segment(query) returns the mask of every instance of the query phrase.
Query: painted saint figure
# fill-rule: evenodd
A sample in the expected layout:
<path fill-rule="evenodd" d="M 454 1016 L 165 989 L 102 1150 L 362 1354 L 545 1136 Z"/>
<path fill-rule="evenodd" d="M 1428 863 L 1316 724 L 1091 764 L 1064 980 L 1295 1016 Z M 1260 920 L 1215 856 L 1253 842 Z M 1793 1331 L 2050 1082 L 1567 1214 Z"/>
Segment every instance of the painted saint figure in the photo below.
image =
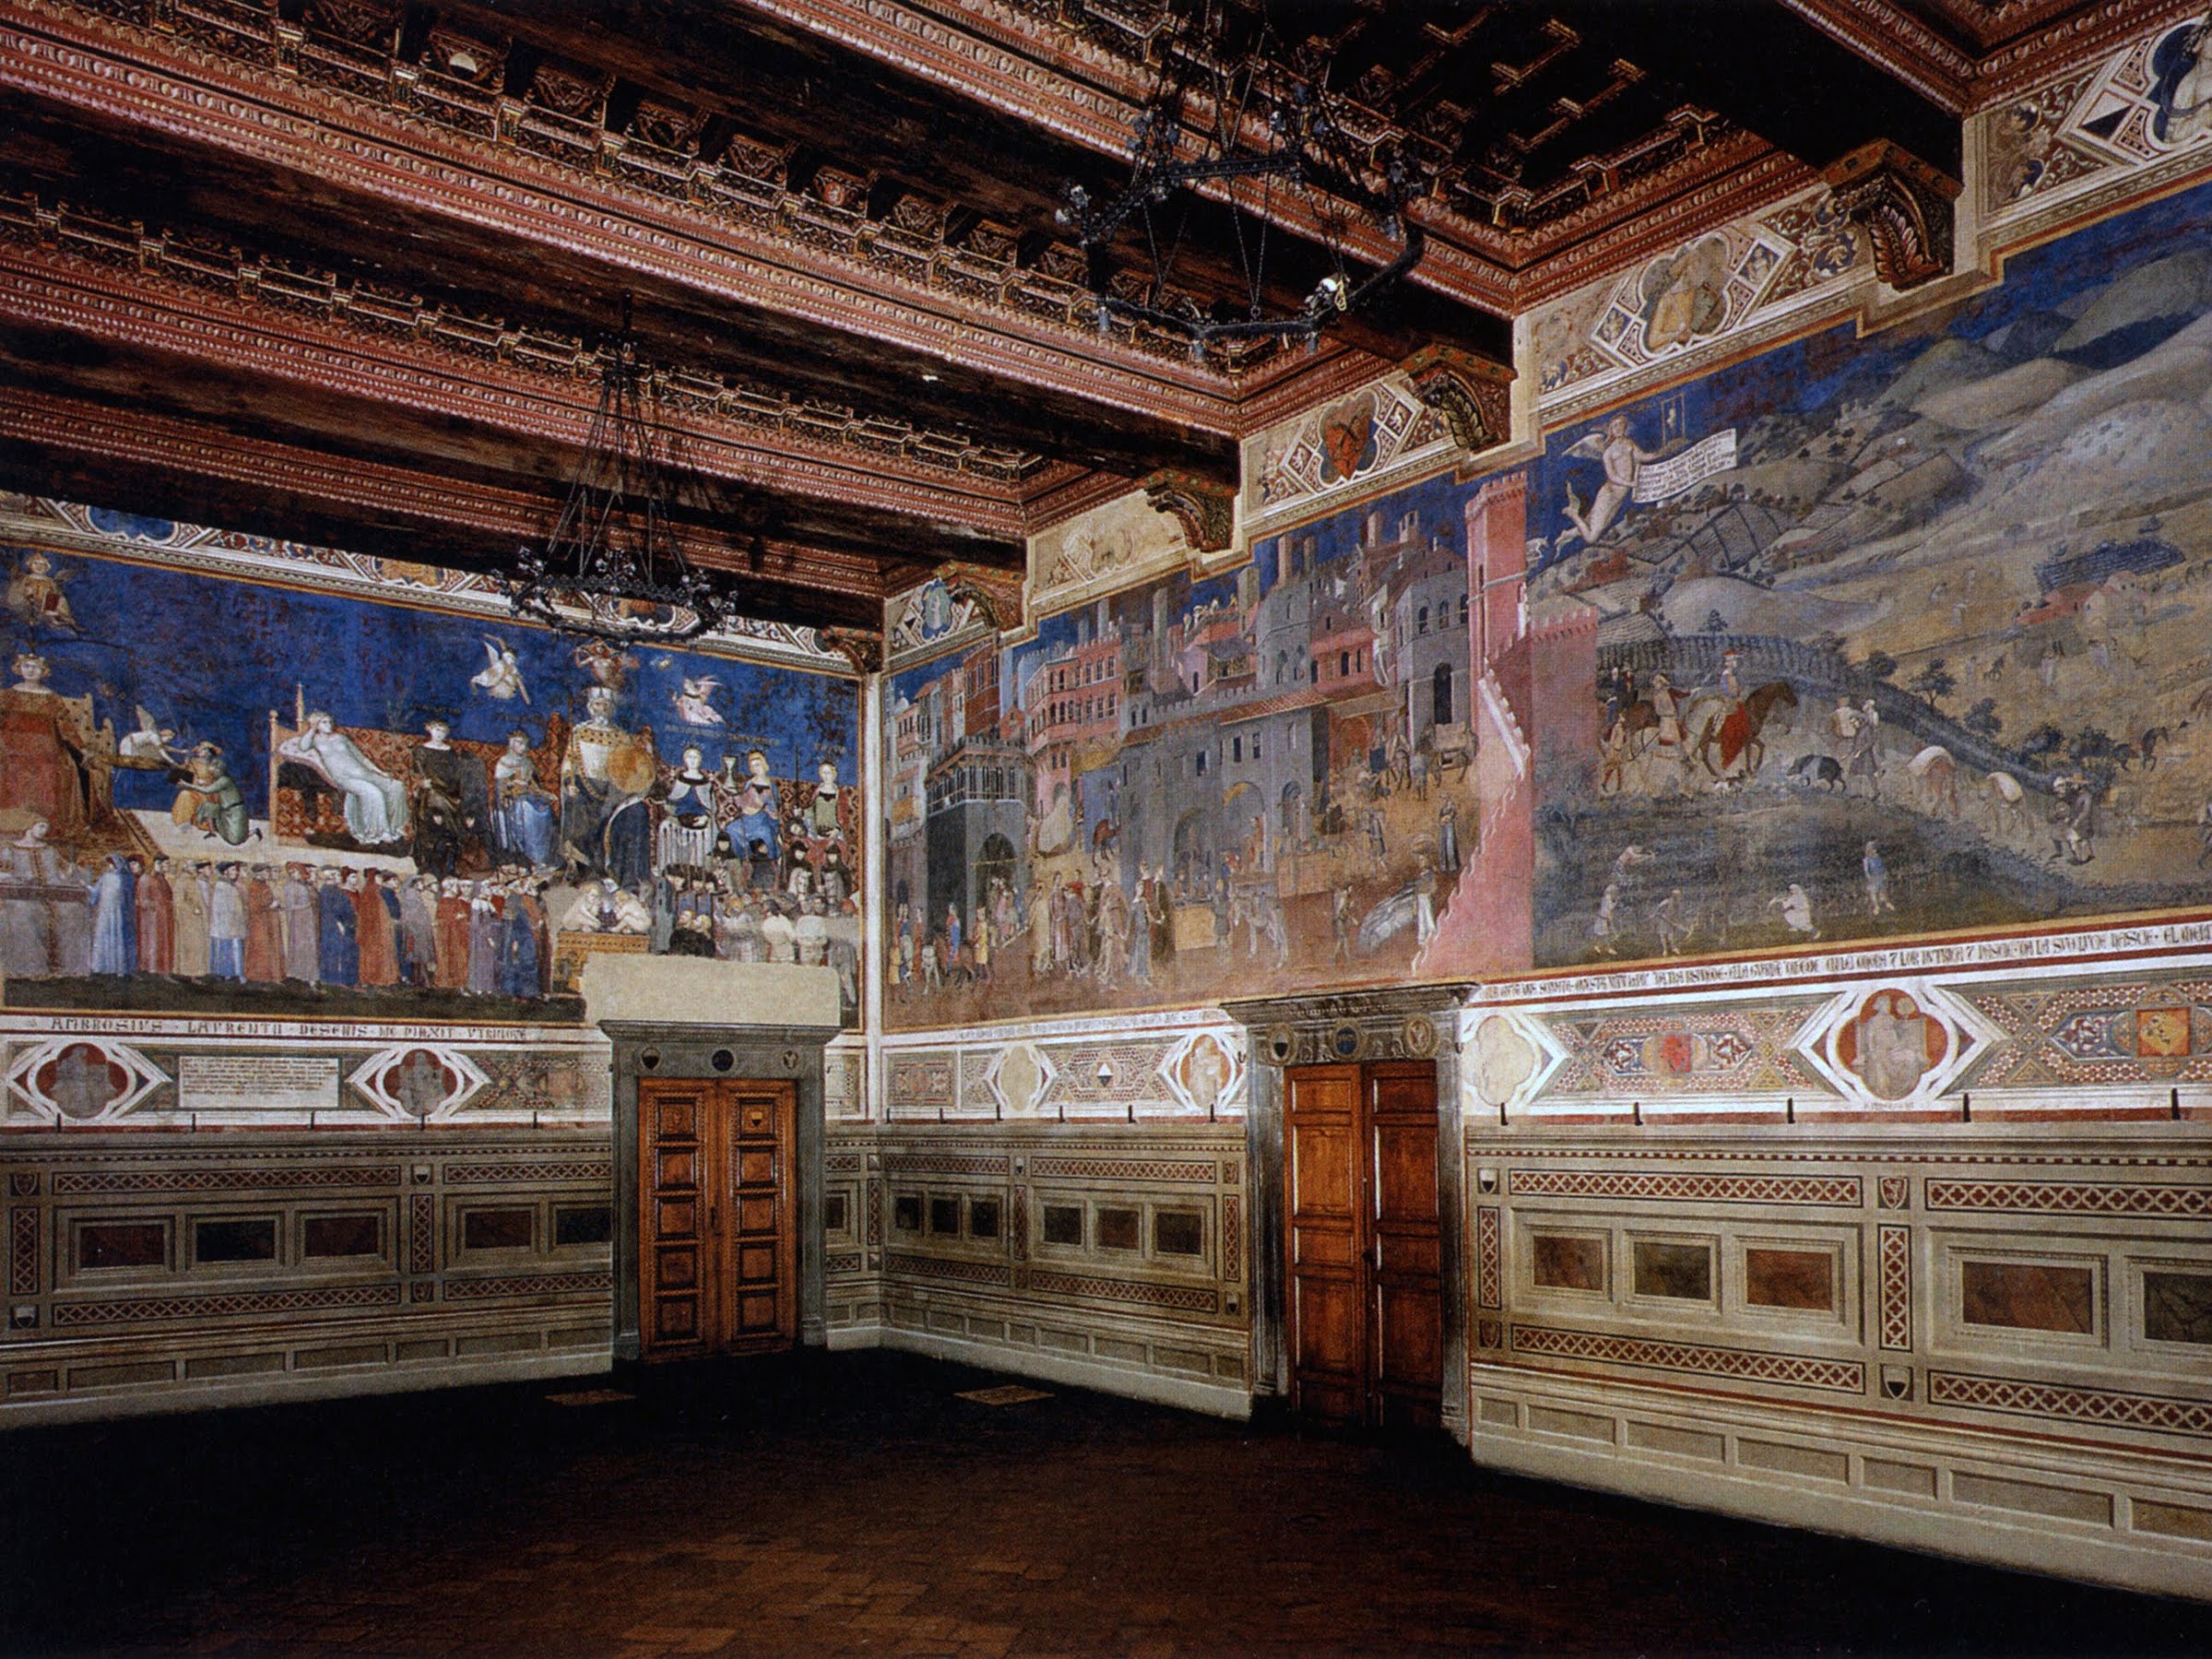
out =
<path fill-rule="evenodd" d="M 494 765 L 491 838 L 499 853 L 509 862 L 523 861 L 536 868 L 550 868 L 555 863 L 555 808 L 551 797 L 538 785 L 528 735 L 519 729 L 509 734 L 505 749 Z"/>
<path fill-rule="evenodd" d="M 459 869 L 485 819 L 484 779 L 480 763 L 452 747 L 450 722 L 434 716 L 425 724 L 425 740 L 414 750 L 414 857 L 420 869 L 442 877 Z"/>

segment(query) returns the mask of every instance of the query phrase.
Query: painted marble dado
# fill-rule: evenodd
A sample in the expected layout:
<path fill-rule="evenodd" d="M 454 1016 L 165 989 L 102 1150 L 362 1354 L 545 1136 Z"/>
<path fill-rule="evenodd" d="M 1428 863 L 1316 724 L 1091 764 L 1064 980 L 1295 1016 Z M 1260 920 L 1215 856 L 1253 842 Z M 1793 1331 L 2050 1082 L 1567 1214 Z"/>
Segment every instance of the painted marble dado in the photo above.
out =
<path fill-rule="evenodd" d="M 1216 1010 L 959 1029 L 885 1038 L 881 1050 L 886 1122 L 1026 1121 L 1054 1122 L 1241 1121 L 1250 1070 L 1244 1029 Z"/>
<path fill-rule="evenodd" d="M 1924 1122 L 2163 1119 L 2212 1122 L 2212 924 L 2192 922 L 2123 930 L 2080 929 L 2013 939 L 1765 959 L 1692 970 L 1630 971 L 1494 982 L 1472 992 L 1460 1018 L 1464 1106 L 1470 1121 L 1501 1124 L 1760 1120 Z"/>

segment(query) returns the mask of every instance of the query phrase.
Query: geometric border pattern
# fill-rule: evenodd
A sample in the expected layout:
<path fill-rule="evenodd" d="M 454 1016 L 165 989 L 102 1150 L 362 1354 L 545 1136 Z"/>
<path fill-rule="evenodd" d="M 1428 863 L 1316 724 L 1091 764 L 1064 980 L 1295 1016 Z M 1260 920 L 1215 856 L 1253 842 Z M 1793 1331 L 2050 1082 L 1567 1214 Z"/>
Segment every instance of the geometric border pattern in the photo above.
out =
<path fill-rule="evenodd" d="M 93 1302 L 60 1303 L 53 1308 L 53 1324 L 61 1326 L 301 1312 L 338 1308 L 395 1306 L 399 1301 L 399 1286 L 388 1283 L 311 1290 L 289 1290 L 247 1294 L 147 1298 Z"/>
<path fill-rule="evenodd" d="M 171 1078 L 135 1049 L 112 1039 L 73 1034 L 54 1038 L 22 1049 L 7 1069 L 6 1084 L 40 1119 L 53 1124 L 94 1125 L 111 1123 L 124 1116 Z M 124 1088 L 92 1118 L 69 1119 L 39 1087 L 35 1077 L 50 1063 L 70 1050 L 90 1046 L 106 1065 L 122 1067 L 127 1075 Z"/>
<path fill-rule="evenodd" d="M 466 1053 L 451 1046 L 424 1043 L 403 1043 L 383 1048 L 361 1063 L 347 1078 L 352 1087 L 387 1116 L 402 1122 L 436 1122 L 451 1118 L 488 1085 L 489 1079 Z M 391 1089 L 392 1076 L 410 1054 L 423 1051 L 456 1080 L 433 1108 L 419 1118 Z"/>
<path fill-rule="evenodd" d="M 1511 1347 L 1515 1352 L 1712 1375 L 1854 1394 L 1865 1393 L 1865 1371 L 1860 1362 L 1736 1349 L 1515 1324 L 1510 1329 Z"/>
<path fill-rule="evenodd" d="M 1477 1206 L 1477 1305 L 1485 1309 L 1495 1309 L 1502 1306 L 1501 1211 L 1497 1206 Z"/>
<path fill-rule="evenodd" d="M 1192 1312 L 1215 1312 L 1219 1305 L 1217 1293 L 1209 1288 L 1173 1286 L 1056 1272 L 1032 1271 L 1029 1285 L 1033 1291 L 1085 1297 Z"/>
<path fill-rule="evenodd" d="M 10 1214 L 10 1293 L 18 1296 L 36 1295 L 40 1287 L 41 1213 L 37 1208 L 26 1206 L 13 1208 Z"/>
<path fill-rule="evenodd" d="M 535 1295 L 594 1293 L 611 1290 L 613 1283 L 611 1273 L 603 1272 L 507 1277 L 491 1278 L 448 1280 L 444 1290 L 448 1300 L 476 1300 Z"/>
<path fill-rule="evenodd" d="M 1779 1176 L 1512 1169 L 1508 1175 L 1509 1191 L 1515 1197 L 1579 1197 L 1688 1202 L 1860 1206 L 1863 1203 L 1864 1184 L 1858 1176 Z"/>
<path fill-rule="evenodd" d="M 2212 1437 L 2212 1403 L 2116 1391 L 1933 1371 L 1928 1376 L 1928 1399 L 1931 1404 L 1964 1406 L 2046 1418 L 2056 1417 L 2114 1426 Z"/>
<path fill-rule="evenodd" d="M 1883 1226 L 1878 1229 L 1878 1262 L 1879 1347 L 1890 1350 L 1911 1350 L 1912 1343 L 1911 1230 L 1904 1226 Z"/>
<path fill-rule="evenodd" d="M 2187 1218 L 2212 1216 L 2212 1186 L 2022 1182 L 1971 1182 L 1930 1180 L 1924 1199 L 1929 1209 L 2026 1213 L 2119 1214 Z"/>

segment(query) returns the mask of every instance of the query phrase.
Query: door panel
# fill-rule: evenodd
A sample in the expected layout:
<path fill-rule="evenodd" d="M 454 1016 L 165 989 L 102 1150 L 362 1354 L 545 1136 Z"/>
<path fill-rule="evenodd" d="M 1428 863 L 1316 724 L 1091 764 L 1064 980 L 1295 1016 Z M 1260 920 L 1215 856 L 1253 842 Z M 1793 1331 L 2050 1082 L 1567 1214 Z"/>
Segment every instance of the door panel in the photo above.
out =
<path fill-rule="evenodd" d="M 1367 1372 L 1359 1235 L 1359 1168 L 1357 1155 L 1361 1082 L 1357 1065 L 1294 1069 L 1288 1076 L 1286 1098 L 1288 1307 L 1291 1322 L 1291 1405 L 1300 1413 L 1326 1420 L 1358 1421 Z"/>
<path fill-rule="evenodd" d="M 639 1083 L 641 1328 L 646 1358 L 653 1359 L 788 1347 L 795 1335 L 797 1256 L 794 1200 L 785 1189 L 795 1134 L 795 1089 L 788 1083 L 696 1082 L 646 1078 Z"/>
<path fill-rule="evenodd" d="M 1394 1063 L 1293 1068 L 1286 1077 L 1287 1251 L 1292 1406 L 1302 1415 L 1347 1424 L 1433 1425 L 1441 1417 L 1442 1322 L 1435 1080 L 1432 1065 Z"/>
<path fill-rule="evenodd" d="M 1437 1108 L 1433 1065 L 1380 1065 L 1369 1068 L 1369 1142 L 1372 1180 L 1370 1218 L 1374 1241 L 1371 1286 L 1371 1421 L 1392 1427 L 1432 1428 L 1441 1421 L 1442 1326 Z"/>

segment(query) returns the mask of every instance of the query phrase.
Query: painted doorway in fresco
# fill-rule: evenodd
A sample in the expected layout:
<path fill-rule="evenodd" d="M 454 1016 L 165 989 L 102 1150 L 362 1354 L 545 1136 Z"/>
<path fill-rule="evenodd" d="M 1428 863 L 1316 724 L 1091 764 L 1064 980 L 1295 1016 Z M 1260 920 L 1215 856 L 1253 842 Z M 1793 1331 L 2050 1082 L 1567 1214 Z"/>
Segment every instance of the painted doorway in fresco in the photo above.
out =
<path fill-rule="evenodd" d="M 796 1108 L 795 1088 L 790 1082 L 640 1079 L 639 1087 L 640 1295 L 641 1356 L 648 1360 L 771 1351 L 791 1347 L 795 1337 L 798 1270 L 794 1200 L 791 1186 Z"/>
<path fill-rule="evenodd" d="M 1316 1421 L 1357 1427 L 1433 1428 L 1441 1421 L 1443 1337 L 1436 1085 L 1433 1064 L 1394 1062 L 1291 1067 L 1285 1076 L 1287 1315 L 1292 1409 Z"/>

